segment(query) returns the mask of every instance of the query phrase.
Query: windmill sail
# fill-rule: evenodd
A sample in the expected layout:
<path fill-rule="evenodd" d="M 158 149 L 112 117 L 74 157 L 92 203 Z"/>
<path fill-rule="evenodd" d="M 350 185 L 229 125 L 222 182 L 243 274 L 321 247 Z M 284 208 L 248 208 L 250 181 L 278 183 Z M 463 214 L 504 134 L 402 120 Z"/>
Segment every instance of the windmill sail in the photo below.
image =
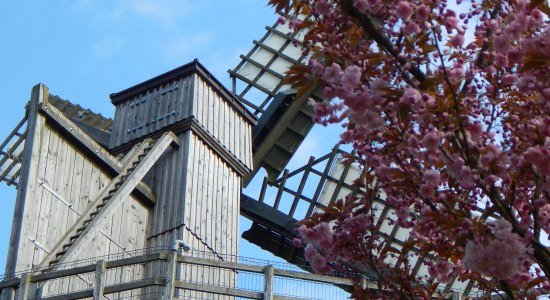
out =
<path fill-rule="evenodd" d="M 241 55 L 241 61 L 233 70 L 229 70 L 233 85 L 232 92 L 249 110 L 259 118 L 258 124 L 253 128 L 253 141 L 254 165 L 252 173 L 243 179 L 245 187 L 260 168 L 264 168 L 270 179 L 277 179 L 313 126 L 312 108 L 306 103 L 315 88 L 297 98 L 296 93 L 289 85 L 284 83 L 287 72 L 294 64 L 307 63 L 308 57 L 304 55 L 301 44 L 305 31 L 295 31 L 290 28 L 288 22 L 284 24 L 278 22 L 271 26 L 267 26 L 265 35 L 259 40 L 253 41 L 254 47 L 245 55 Z"/>

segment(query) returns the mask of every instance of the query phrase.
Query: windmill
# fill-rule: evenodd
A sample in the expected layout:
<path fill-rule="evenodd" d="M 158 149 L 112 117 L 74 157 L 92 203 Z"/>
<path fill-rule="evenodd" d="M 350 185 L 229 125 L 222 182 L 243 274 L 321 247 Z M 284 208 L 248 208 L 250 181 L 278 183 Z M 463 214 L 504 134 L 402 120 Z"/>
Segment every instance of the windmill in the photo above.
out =
<path fill-rule="evenodd" d="M 34 87 L 23 119 L 1 145 L 0 180 L 18 188 L 6 274 L 34 268 L 55 270 L 76 260 L 135 250 L 169 245 L 175 240 L 184 240 L 190 247 L 223 260 L 223 254 L 234 255 L 238 253 L 238 223 L 239 213 L 254 222 L 243 235 L 245 239 L 294 264 L 305 265 L 303 250 L 292 247 L 295 222 L 325 208 L 327 204 L 349 193 L 364 193 L 351 183 L 362 174 L 356 166 L 342 164 L 342 156 L 354 155 L 335 147 L 319 158 L 312 158 L 297 170 L 285 170 L 286 166 L 314 125 L 312 108 L 306 103 L 310 97 L 321 98 L 321 93 L 314 88 L 298 96 L 291 87 L 283 83 L 287 71 L 292 65 L 308 62 L 299 45 L 302 33 L 293 31 L 284 23 L 266 27 L 266 32 L 230 73 L 233 85 L 228 90 L 196 60 L 110 96 L 116 108 L 114 121 L 49 94 L 48 88 L 41 84 Z M 380 232 L 398 249 L 408 237 L 408 232 L 386 220 L 393 213 L 382 197 L 373 204 Z M 242 187 L 248 186 L 261 168 L 267 173 L 257 195 L 242 193 Z M 40 286 L 37 292 L 43 296 L 59 293 L 65 283 Z M 446 291 L 463 288 L 467 296 L 473 284 L 454 282 L 442 287 Z M 413 268 L 420 274 L 428 273 L 423 260 L 430 258 L 417 256 Z M 162 273 L 163 269 L 154 266 L 131 271 L 149 275 Z M 235 285 L 236 273 L 226 272 L 220 280 Z M 194 276 L 194 268 L 178 270 L 184 278 Z M 85 277 L 72 285 L 87 286 L 91 279 Z M 124 271 L 117 276 L 130 276 Z M 206 271 L 203 276 L 214 277 Z"/>

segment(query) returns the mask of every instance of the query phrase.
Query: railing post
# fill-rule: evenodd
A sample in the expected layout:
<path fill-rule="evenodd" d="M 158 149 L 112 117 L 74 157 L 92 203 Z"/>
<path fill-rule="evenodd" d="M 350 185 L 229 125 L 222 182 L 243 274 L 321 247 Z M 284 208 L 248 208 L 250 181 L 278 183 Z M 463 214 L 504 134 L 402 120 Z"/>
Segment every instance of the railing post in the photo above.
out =
<path fill-rule="evenodd" d="M 273 300 L 274 296 L 273 290 L 274 282 L 274 269 L 273 265 L 269 265 L 265 267 L 264 272 L 265 272 L 264 277 L 264 294 L 263 299 L 266 300 Z"/>
<path fill-rule="evenodd" d="M 107 263 L 105 260 L 101 260 L 96 263 L 95 280 L 93 292 L 93 299 L 96 300 L 103 300 L 106 276 L 106 267 Z"/>
<path fill-rule="evenodd" d="M 166 283 L 164 291 L 164 298 L 162 299 L 169 300 L 173 300 L 175 282 L 177 262 L 178 255 L 178 251 L 171 251 L 168 258 L 167 265 L 167 270 Z"/>
<path fill-rule="evenodd" d="M 21 275 L 21 277 L 19 287 L 18 295 L 17 299 L 20 300 L 27 300 L 30 286 L 31 274 L 29 273 L 25 273 Z"/>
<path fill-rule="evenodd" d="M 452 300 L 459 300 L 463 299 L 461 292 L 452 292 Z"/>

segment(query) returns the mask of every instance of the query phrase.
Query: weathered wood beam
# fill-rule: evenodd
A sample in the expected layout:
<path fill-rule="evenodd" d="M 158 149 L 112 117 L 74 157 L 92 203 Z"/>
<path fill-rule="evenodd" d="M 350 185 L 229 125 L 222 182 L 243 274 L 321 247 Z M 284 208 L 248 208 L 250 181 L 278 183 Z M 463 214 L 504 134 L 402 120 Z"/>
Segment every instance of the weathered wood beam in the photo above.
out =
<path fill-rule="evenodd" d="M 102 300 L 104 299 L 104 295 L 106 276 L 106 262 L 105 260 L 101 260 L 97 262 L 96 266 L 95 279 L 93 291 L 93 300 Z"/>
<path fill-rule="evenodd" d="M 109 170 L 115 176 L 120 174 L 123 170 L 123 164 L 119 161 L 100 145 L 92 139 L 75 124 L 52 105 L 45 103 L 39 106 L 39 110 L 51 121 L 58 125 L 59 128 L 71 139 L 77 142 L 79 145 L 84 147 L 84 150 L 93 156 Z M 156 202 L 156 197 L 152 192 L 151 188 L 144 183 L 140 182 L 136 189 L 136 196 L 144 200 L 148 206 L 153 206 Z"/>
<path fill-rule="evenodd" d="M 266 300 L 273 300 L 274 296 L 274 290 L 273 292 L 274 286 L 274 269 L 273 265 L 269 265 L 265 267 L 264 274 L 264 292 L 263 299 Z"/>
<path fill-rule="evenodd" d="M 27 127 L 27 138 L 22 158 L 22 168 L 20 171 L 19 187 L 14 212 L 14 216 L 6 265 L 6 273 L 14 273 L 19 268 L 27 268 L 30 266 L 17 266 L 18 257 L 23 256 L 30 255 L 30 249 L 19 248 L 22 232 L 30 232 L 30 227 L 36 224 L 32 222 L 22 222 L 29 219 L 34 204 L 28 199 L 34 194 L 37 184 L 34 179 L 37 175 L 39 167 L 40 145 L 42 141 L 42 133 L 45 121 L 45 118 L 38 113 L 39 107 L 49 96 L 49 89 L 43 84 L 39 84 L 33 87 L 31 94 L 31 99 L 27 111 L 27 116 L 28 120 Z"/>
<path fill-rule="evenodd" d="M 31 274 L 29 273 L 23 273 L 20 280 L 17 299 L 20 300 L 25 300 L 29 299 L 29 294 L 30 284 Z"/>
<path fill-rule="evenodd" d="M 179 144 L 177 136 L 170 132 L 166 132 L 154 145 L 137 166 L 122 183 L 118 189 L 107 202 L 105 205 L 86 227 L 59 261 L 61 263 L 78 260 L 79 256 L 85 248 L 99 232 L 111 218 L 126 199 L 138 184 L 144 178 L 147 173 L 164 153 L 169 146 L 175 143 Z"/>

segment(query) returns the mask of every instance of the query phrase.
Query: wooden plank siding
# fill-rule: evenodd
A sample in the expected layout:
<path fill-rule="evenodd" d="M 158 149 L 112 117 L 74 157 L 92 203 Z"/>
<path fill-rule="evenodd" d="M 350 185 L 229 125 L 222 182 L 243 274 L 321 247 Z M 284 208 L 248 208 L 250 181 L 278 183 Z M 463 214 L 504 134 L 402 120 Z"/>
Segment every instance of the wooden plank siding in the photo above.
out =
<path fill-rule="evenodd" d="M 227 149 L 230 154 L 247 167 L 252 168 L 252 151 L 251 147 L 252 129 L 249 122 L 238 112 L 229 105 L 223 95 L 218 92 L 205 80 L 197 74 L 190 74 L 186 77 L 161 84 L 139 94 L 128 100 L 117 104 L 110 146 L 115 149 L 128 143 L 133 142 L 191 117 L 212 137 Z"/>
<path fill-rule="evenodd" d="M 34 88 L 29 113 L 29 135 L 22 164 L 21 185 L 16 204 L 18 208 L 15 212 L 6 273 L 12 273 L 27 270 L 37 265 L 49 252 L 80 215 L 90 206 L 90 201 L 96 197 L 105 184 L 113 178 L 112 172 L 97 162 L 97 158 L 74 143 L 58 125 L 48 119 L 38 108 L 42 102 L 47 103 L 47 89 L 42 84 Z M 133 195 L 129 195 L 125 205 L 116 210 L 113 217 L 85 248 L 79 259 L 84 259 L 146 248 L 145 233 L 149 224 L 149 207 Z M 93 278 L 66 278 L 51 282 L 44 286 L 38 287 L 43 296 L 56 294 L 80 288 L 89 288 L 89 282 L 93 282 Z M 132 224 L 131 227 L 124 224 Z M 140 232 L 142 237 L 138 238 Z"/>
<path fill-rule="evenodd" d="M 139 138 L 182 120 L 190 116 L 190 107 L 192 94 L 190 90 L 193 88 L 193 76 L 189 76 L 159 86 L 138 95 L 127 101 L 118 104 L 115 114 L 113 131 L 110 145 L 112 149 L 128 142 Z"/>
<path fill-rule="evenodd" d="M 191 131 L 180 133 L 179 138 L 181 143 L 179 149 L 169 150 L 155 168 L 151 171 L 147 180 L 157 197 L 157 203 L 152 214 L 148 242 L 148 247 L 169 247 L 174 239 L 182 239 L 189 245 L 192 250 L 202 252 L 213 258 L 222 259 L 221 253 L 237 255 L 239 232 L 238 222 L 239 214 L 241 177 L 198 137 Z M 202 265 L 177 269 L 182 278 L 200 278 L 213 284 L 235 284 L 235 276 L 230 272 L 221 277 L 209 272 Z M 149 272 L 149 276 L 161 276 L 165 271 L 161 264 L 156 264 Z M 152 292 L 160 292 L 160 287 L 151 287 Z M 192 296 L 183 292 L 183 298 Z M 192 297 L 198 297 L 195 292 Z"/>

